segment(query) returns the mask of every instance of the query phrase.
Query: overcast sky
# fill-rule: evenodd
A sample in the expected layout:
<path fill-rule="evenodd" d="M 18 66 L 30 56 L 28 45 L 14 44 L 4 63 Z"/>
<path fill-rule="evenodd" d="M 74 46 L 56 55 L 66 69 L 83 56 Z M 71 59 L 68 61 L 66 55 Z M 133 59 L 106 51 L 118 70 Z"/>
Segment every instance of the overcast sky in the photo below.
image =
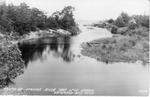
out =
<path fill-rule="evenodd" d="M 64 8 L 64 6 L 68 6 L 69 5 L 74 6 L 76 10 L 74 13 L 75 18 L 78 20 L 102 20 L 112 18 L 116 18 L 122 11 L 126 12 L 130 15 L 137 14 L 149 14 L 149 4 L 148 0 L 4 0 L 8 3 L 12 3 L 11 2 L 16 5 L 21 4 L 19 3 L 24 2 L 28 4 L 28 5 L 32 7 L 36 7 L 48 13 L 49 15 L 58 10 L 60 10 Z"/>

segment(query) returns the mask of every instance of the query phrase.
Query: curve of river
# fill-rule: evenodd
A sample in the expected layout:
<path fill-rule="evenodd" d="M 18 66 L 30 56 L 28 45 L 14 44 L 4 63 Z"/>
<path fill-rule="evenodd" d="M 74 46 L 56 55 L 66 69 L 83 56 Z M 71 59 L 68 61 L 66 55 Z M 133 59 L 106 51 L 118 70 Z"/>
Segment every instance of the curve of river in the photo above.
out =
<path fill-rule="evenodd" d="M 148 91 L 148 65 L 143 66 L 140 62 L 133 63 L 124 63 L 106 64 L 98 61 L 92 58 L 86 57 L 80 54 L 81 48 L 81 43 L 104 37 L 112 37 L 111 33 L 104 29 L 96 28 L 92 28 L 86 27 L 81 24 L 80 27 L 82 33 L 78 35 L 71 38 L 65 37 L 52 38 L 40 39 L 38 41 L 19 45 L 22 53 L 22 57 L 26 63 L 26 68 L 23 74 L 14 79 L 14 84 L 9 86 L 15 88 L 39 88 L 43 89 L 47 88 L 51 89 L 53 88 L 60 89 L 58 88 L 77 89 L 89 89 L 94 90 L 94 95 L 147 95 Z M 17 92 L 11 91 L 4 91 L 3 94 L 16 94 L 31 95 L 35 94 L 42 95 L 47 95 L 51 92 L 35 91 L 21 91 Z"/>

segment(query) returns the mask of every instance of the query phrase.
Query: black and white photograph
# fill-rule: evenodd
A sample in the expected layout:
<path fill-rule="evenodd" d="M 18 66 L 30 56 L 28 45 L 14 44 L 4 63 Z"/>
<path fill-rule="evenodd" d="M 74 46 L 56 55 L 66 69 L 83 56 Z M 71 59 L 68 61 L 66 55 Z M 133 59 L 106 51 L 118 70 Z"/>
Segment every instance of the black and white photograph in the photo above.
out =
<path fill-rule="evenodd" d="M 6 95 L 9 96 L 52 96 L 149 96 L 149 29 L 150 0 L 0 0 L 0 96 Z"/>

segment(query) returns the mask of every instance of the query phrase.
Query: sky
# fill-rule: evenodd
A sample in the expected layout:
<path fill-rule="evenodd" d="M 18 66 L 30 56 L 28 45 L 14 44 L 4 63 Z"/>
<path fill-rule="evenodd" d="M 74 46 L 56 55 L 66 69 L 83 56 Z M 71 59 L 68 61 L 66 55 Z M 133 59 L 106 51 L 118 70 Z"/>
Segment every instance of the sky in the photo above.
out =
<path fill-rule="evenodd" d="M 71 6 L 75 7 L 74 18 L 78 20 L 103 20 L 111 18 L 115 19 L 121 12 L 125 12 L 129 14 L 129 15 L 138 14 L 148 14 L 149 16 L 149 1 L 147 0 L 4 0 L 2 0 L 7 2 L 5 3 L 13 3 L 14 5 L 18 5 L 23 2 L 27 3 L 30 7 L 36 7 L 45 12 L 49 15 L 51 15 L 53 12 L 62 10 L 65 6 L 71 5 Z"/>

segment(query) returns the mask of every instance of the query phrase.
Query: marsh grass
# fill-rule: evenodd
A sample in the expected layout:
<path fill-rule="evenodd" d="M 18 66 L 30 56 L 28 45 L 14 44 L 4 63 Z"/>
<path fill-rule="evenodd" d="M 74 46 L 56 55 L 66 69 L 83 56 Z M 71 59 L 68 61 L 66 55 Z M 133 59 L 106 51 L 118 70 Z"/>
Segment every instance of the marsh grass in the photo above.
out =
<path fill-rule="evenodd" d="M 83 43 L 82 46 L 83 49 L 82 52 L 83 55 L 91 57 L 103 62 L 109 63 L 120 62 L 135 62 L 139 60 L 143 62 L 143 64 L 148 64 L 149 62 L 149 25 L 148 20 L 149 22 L 148 16 L 142 16 L 137 15 L 130 17 L 126 14 L 120 14 L 122 15 L 118 17 L 117 20 L 111 20 L 111 25 L 113 25 L 109 27 L 112 27 L 110 31 L 114 34 L 113 37 L 109 38 L 98 39 L 87 43 Z M 92 26 L 94 26 L 109 29 L 104 25 L 102 26 L 102 24 L 96 24 Z M 131 17 L 132 18 L 134 17 L 136 24 L 134 23 L 129 22 Z M 108 21 L 108 23 L 103 23 L 109 25 L 110 25 Z M 121 26 L 117 26 L 120 25 L 121 23 Z"/>

